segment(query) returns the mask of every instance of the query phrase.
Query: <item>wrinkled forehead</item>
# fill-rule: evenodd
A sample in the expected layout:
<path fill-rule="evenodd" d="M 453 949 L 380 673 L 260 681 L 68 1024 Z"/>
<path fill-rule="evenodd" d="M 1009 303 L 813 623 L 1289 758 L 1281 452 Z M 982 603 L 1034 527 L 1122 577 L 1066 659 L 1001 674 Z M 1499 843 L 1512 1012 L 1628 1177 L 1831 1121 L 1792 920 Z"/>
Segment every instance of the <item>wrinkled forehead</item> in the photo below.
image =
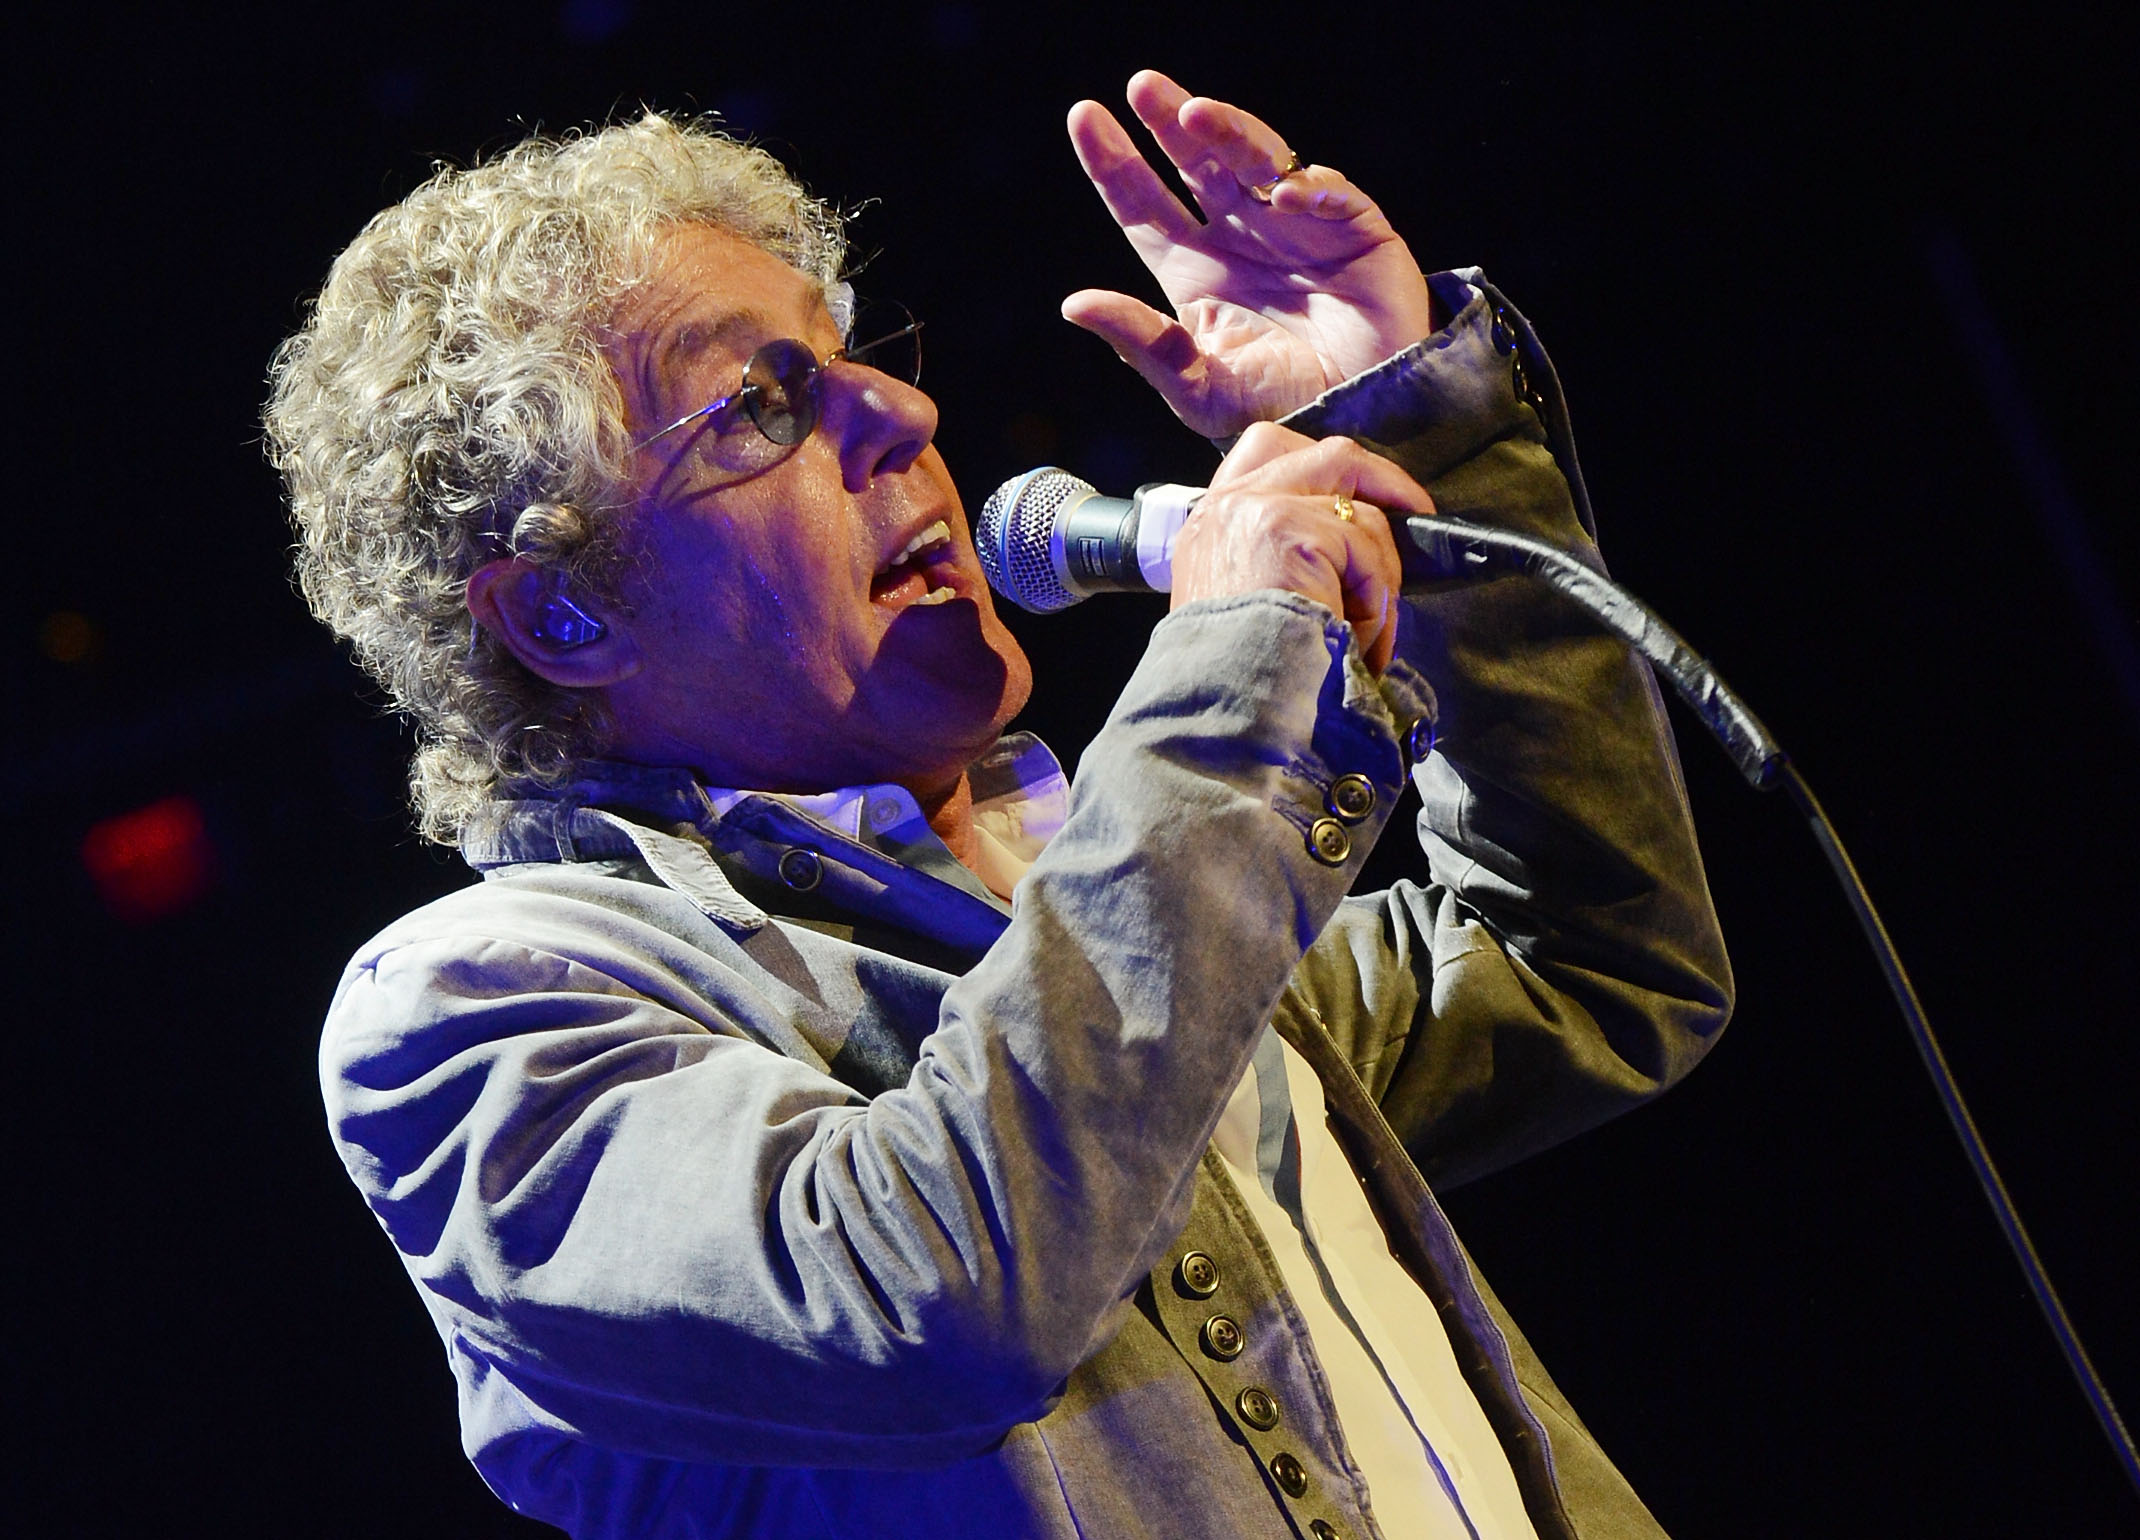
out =
<path fill-rule="evenodd" d="M 638 409 L 665 409 L 676 392 L 702 389 L 704 372 L 732 369 L 765 342 L 793 336 L 824 352 L 845 342 L 855 307 L 851 288 L 843 282 L 827 285 L 744 238 L 712 225 L 681 225 L 662 232 L 643 277 L 620 296 L 610 314 L 603 348 L 637 416 Z"/>
<path fill-rule="evenodd" d="M 738 313 L 781 322 L 789 332 L 812 324 L 820 314 L 827 315 L 843 341 L 855 312 L 853 290 L 843 280 L 827 285 L 816 276 L 793 267 L 779 255 L 723 227 L 687 223 L 666 228 L 657 236 L 642 275 L 618 298 L 610 314 L 614 334 L 650 339 L 664 330 L 733 331 Z"/>

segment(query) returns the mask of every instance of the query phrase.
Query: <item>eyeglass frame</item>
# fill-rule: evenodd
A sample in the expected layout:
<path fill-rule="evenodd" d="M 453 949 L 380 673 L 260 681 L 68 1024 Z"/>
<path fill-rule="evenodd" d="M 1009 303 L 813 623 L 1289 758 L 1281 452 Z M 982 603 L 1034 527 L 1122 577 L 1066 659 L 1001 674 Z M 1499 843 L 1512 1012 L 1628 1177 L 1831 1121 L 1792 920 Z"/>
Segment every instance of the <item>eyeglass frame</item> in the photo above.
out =
<path fill-rule="evenodd" d="M 809 438 L 821 420 L 822 376 L 836 362 L 850 362 L 869 367 L 864 354 L 903 337 L 916 337 L 913 375 L 906 383 L 918 385 L 921 372 L 921 354 L 919 335 L 924 324 L 903 306 L 897 307 L 908 315 L 908 324 L 859 345 L 843 345 L 819 359 L 806 342 L 796 338 L 777 338 L 760 345 L 744 362 L 742 373 L 746 381 L 757 361 L 769 351 L 778 348 L 800 349 L 812 359 L 803 389 L 811 403 L 809 426 L 785 444 L 763 426 L 753 402 L 760 387 L 749 383 L 681 417 L 631 447 L 635 454 L 698 420 L 726 410 L 742 400 L 754 432 L 783 451 L 791 452 Z M 773 468 L 788 456 L 784 453 L 763 467 L 746 473 L 740 480 L 748 480 Z"/>

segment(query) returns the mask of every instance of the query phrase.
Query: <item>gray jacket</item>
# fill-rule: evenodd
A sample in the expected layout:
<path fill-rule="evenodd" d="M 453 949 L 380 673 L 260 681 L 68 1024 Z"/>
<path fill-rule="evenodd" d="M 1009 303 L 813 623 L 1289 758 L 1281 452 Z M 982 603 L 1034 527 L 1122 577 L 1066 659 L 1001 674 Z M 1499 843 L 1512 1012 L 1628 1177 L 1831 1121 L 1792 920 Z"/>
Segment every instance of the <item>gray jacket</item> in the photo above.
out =
<path fill-rule="evenodd" d="M 683 773 L 616 768 L 559 799 L 502 804 L 466 847 L 489 880 L 404 917 L 358 952 L 330 1009 L 320 1067 L 336 1148 L 407 1266 L 447 1345 L 469 1457 L 509 1504 L 585 1536 L 1275 1536 L 1380 1535 L 1280 1271 L 1206 1143 L 1267 1022 L 1309 1059 L 1398 1254 L 1438 1309 L 1544 1537 L 1656 1535 L 1654 1522 L 1590 1438 L 1469 1264 L 1428 1191 L 1540 1149 L 1656 1093 L 1692 1066 L 1727 1016 L 1730 984 L 1669 738 L 1648 674 L 1544 592 L 1511 578 L 1409 601 L 1397 665 L 1378 683 L 1320 605 L 1277 593 L 1190 605 L 1166 619 L 1075 779 L 1067 820 L 1006 908 L 956 868 L 848 838 L 767 797 L 718 812 Z M 1441 283 L 1465 305 L 1449 328 L 1309 407 L 1299 425 L 1363 438 L 1426 480 L 1443 512 L 1506 522 L 1596 558 L 1557 391 L 1523 324 L 1492 293 Z M 1408 771 L 1422 790 L 1427 882 L 1344 896 Z M 1374 786 L 1373 808 L 1336 815 L 1330 787 L 1348 774 Z"/>

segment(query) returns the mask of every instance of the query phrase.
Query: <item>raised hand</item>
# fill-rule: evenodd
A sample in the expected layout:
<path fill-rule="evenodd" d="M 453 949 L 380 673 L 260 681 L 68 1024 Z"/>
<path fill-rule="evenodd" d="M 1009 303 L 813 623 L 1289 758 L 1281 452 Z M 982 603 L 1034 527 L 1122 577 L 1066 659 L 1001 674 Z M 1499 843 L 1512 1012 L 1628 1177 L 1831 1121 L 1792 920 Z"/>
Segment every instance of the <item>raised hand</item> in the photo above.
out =
<path fill-rule="evenodd" d="M 1064 317 L 1099 336 L 1159 391 L 1186 424 L 1211 438 L 1229 438 L 1254 421 L 1278 418 L 1432 331 L 1428 292 L 1415 260 L 1371 199 L 1330 167 L 1300 166 L 1282 137 L 1236 106 L 1190 95 L 1167 76 L 1144 70 L 1129 83 L 1129 104 L 1177 168 L 1205 218 L 1201 224 L 1167 187 L 1108 110 L 1092 100 L 1078 103 L 1068 117 L 1073 147 L 1103 200 L 1174 309 L 1173 319 L 1125 293 L 1087 289 L 1066 298 Z"/>

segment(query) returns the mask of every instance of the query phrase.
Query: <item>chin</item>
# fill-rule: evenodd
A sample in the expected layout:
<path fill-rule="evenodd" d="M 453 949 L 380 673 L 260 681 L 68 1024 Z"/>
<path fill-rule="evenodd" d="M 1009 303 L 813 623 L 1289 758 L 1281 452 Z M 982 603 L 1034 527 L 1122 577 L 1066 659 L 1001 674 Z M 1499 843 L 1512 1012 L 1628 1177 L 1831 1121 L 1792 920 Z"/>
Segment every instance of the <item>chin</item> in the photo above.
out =
<path fill-rule="evenodd" d="M 964 755 L 960 768 L 985 752 L 1026 706 L 1032 687 L 1031 670 L 1024 656 L 1013 644 L 1008 654 L 992 652 L 970 672 L 947 684 L 936 719 L 947 727 L 946 739 L 958 738 Z"/>
<path fill-rule="evenodd" d="M 1023 650 L 995 616 L 973 603 L 946 605 L 928 614 L 926 627 L 914 626 L 906 637 L 895 623 L 873 672 L 882 671 L 897 713 L 928 745 L 928 758 L 940 762 L 915 768 L 924 774 L 939 773 L 953 779 L 989 748 L 1026 705 L 1032 690 L 1032 668 Z"/>

